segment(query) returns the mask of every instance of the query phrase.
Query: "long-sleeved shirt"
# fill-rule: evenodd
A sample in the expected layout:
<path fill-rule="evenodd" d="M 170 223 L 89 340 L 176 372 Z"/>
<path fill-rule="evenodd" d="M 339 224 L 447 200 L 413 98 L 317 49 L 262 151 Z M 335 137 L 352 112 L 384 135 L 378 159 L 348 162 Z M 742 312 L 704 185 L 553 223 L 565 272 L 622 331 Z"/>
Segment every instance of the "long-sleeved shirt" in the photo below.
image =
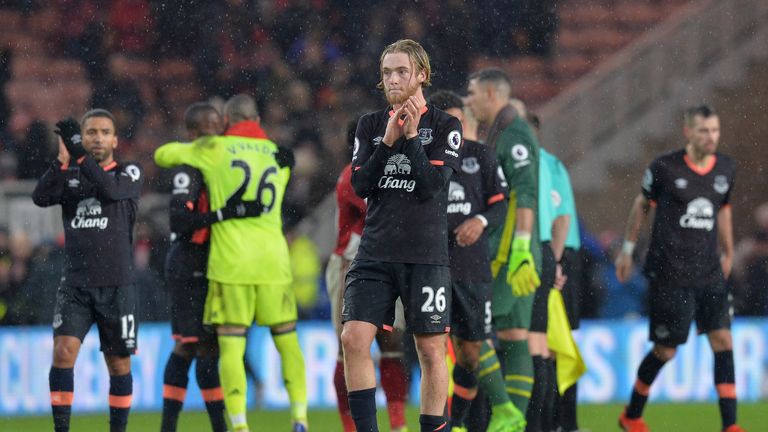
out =
<path fill-rule="evenodd" d="M 113 162 L 102 168 L 91 156 L 85 156 L 79 164 L 64 166 L 56 159 L 40 179 L 33 193 L 33 202 L 41 208 L 61 204 L 65 238 L 65 250 L 64 283 L 71 286 L 86 287 L 121 286 L 133 283 L 133 229 L 137 214 L 139 197 L 143 183 L 143 171 L 136 162 L 124 163 Z"/>

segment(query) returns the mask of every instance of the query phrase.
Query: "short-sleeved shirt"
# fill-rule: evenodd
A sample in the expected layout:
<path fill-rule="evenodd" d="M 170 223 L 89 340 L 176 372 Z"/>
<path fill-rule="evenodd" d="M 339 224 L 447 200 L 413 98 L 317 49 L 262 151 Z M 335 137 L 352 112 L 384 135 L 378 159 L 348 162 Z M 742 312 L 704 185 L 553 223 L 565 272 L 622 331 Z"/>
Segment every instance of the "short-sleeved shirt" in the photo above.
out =
<path fill-rule="evenodd" d="M 556 205 L 555 218 L 565 215 L 570 216 L 570 220 L 569 229 L 566 237 L 565 244 L 566 248 L 578 249 L 581 247 L 580 234 L 580 230 L 573 191 L 568 171 L 564 164 L 553 155 L 547 153 L 551 158 L 552 165 L 551 166 L 553 190 L 553 201 Z"/>
<path fill-rule="evenodd" d="M 334 250 L 335 254 L 343 257 L 348 260 L 353 260 L 356 253 L 360 242 L 365 222 L 367 203 L 355 193 L 351 183 L 351 164 L 347 164 L 337 180 L 336 189 L 337 215 L 337 241 Z"/>
<path fill-rule="evenodd" d="M 539 181 L 538 210 L 537 214 L 540 238 L 542 242 L 550 242 L 552 239 L 552 226 L 556 217 L 557 207 L 558 203 L 555 202 L 555 191 L 553 181 L 553 170 L 556 159 L 543 148 L 540 149 L 539 170 Z"/>
<path fill-rule="evenodd" d="M 245 201 L 258 201 L 265 207 L 260 217 L 225 220 L 212 226 L 211 246 L 208 264 L 208 279 L 227 284 L 254 284 L 258 285 L 291 283 L 292 279 L 287 243 L 282 231 L 281 207 L 285 190 L 290 174 L 290 168 L 279 166 L 274 158 L 278 148 L 271 140 L 238 136 L 206 136 L 195 140 L 192 144 L 174 143 L 165 144 L 155 151 L 155 162 L 162 167 L 170 167 L 185 164 L 201 170 L 207 186 L 212 212 L 221 209 L 231 197 L 238 196 Z"/>
<path fill-rule="evenodd" d="M 451 273 L 454 281 L 471 282 L 491 282 L 490 264 L 488 254 L 487 236 L 484 232 L 476 242 L 469 246 L 458 246 L 453 230 L 466 220 L 486 211 L 490 205 L 505 199 L 505 190 L 497 173 L 498 166 L 492 151 L 476 141 L 465 140 L 463 146 L 461 168 L 452 178 L 449 185 L 448 200 L 448 230 Z"/>
<path fill-rule="evenodd" d="M 645 267 L 646 274 L 652 279 L 660 277 L 674 279 L 676 283 L 685 286 L 710 283 L 722 277 L 718 247 L 718 215 L 720 210 L 729 204 L 735 176 L 735 164 L 728 156 L 718 153 L 713 155 L 708 166 L 700 168 L 692 163 L 683 149 L 663 155 L 655 160 L 645 172 L 642 184 L 642 193 L 656 209 L 650 244 Z"/>
<path fill-rule="evenodd" d="M 409 145 L 403 137 L 390 148 L 383 148 L 389 158 L 379 172 L 371 174 L 378 178 L 367 197 L 368 211 L 365 222 L 365 226 L 356 258 L 377 261 L 419 264 L 449 265 L 446 210 L 448 202 L 448 187 L 426 201 L 419 200 L 416 192 L 419 187 L 412 171 L 417 167 L 403 152 L 404 146 Z M 428 104 L 420 120 L 417 138 L 432 167 L 450 167 L 454 173 L 458 171 L 462 140 L 460 123 L 456 118 Z M 389 108 L 364 115 L 358 122 L 352 166 L 352 170 L 367 169 L 364 165 L 377 147 L 382 145 L 387 123 L 393 112 Z"/>

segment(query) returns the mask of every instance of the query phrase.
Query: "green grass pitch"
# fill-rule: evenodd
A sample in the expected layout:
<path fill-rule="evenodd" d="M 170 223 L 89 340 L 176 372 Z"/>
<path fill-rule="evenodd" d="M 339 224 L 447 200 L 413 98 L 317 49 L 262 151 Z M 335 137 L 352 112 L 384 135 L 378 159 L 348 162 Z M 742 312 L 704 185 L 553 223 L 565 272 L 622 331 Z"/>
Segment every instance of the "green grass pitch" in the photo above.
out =
<path fill-rule="evenodd" d="M 717 404 L 655 404 L 651 403 L 646 410 L 645 417 L 652 431 L 699 432 L 716 432 L 721 430 Z M 593 432 L 618 431 L 616 420 L 622 407 L 618 405 L 583 405 L 579 407 L 580 426 Z M 252 431 L 289 431 L 289 415 L 287 411 L 253 411 L 248 414 Z M 753 404 L 740 404 L 739 409 L 739 423 L 750 432 L 768 431 L 768 402 Z M 53 430 L 51 416 L 14 418 L 0 417 L 0 432 L 29 432 L 48 431 Z M 328 410 L 317 410 L 309 412 L 310 432 L 337 432 L 342 430 L 336 411 Z M 71 431 L 76 432 L 100 432 L 108 430 L 106 415 L 73 415 Z M 159 431 L 160 413 L 131 413 L 128 432 Z M 206 414 L 202 412 L 183 412 L 180 419 L 178 431 L 183 432 L 206 432 L 210 430 Z M 408 407 L 408 423 L 411 432 L 418 432 L 418 410 L 414 407 Z M 382 432 L 389 431 L 385 410 L 379 410 L 379 420 Z"/>

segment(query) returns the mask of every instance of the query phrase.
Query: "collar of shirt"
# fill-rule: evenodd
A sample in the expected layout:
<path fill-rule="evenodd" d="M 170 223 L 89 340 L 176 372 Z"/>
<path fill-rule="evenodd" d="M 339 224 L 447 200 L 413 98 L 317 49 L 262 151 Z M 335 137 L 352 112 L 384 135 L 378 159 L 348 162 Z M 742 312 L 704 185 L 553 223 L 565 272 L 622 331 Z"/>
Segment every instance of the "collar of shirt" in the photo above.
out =
<path fill-rule="evenodd" d="M 227 129 L 224 135 L 227 136 L 240 136 L 244 137 L 266 139 L 268 138 L 265 132 L 258 121 L 246 120 L 237 123 Z"/>

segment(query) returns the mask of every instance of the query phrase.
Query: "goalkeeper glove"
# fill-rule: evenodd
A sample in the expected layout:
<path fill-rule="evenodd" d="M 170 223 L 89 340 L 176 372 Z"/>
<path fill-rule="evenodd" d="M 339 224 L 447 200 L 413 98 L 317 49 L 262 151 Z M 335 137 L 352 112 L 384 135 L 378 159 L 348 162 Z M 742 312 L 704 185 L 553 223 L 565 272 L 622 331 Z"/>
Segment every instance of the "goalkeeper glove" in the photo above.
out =
<path fill-rule="evenodd" d="M 257 217 L 261 215 L 263 211 L 263 206 L 261 203 L 254 201 L 242 201 L 236 197 L 232 197 L 226 203 L 225 207 L 221 208 L 216 211 L 217 217 L 219 222 L 229 219 L 236 218 L 244 218 Z"/>
<path fill-rule="evenodd" d="M 295 165 L 295 159 L 293 151 L 289 148 L 278 146 L 278 150 L 275 154 L 275 159 L 277 163 L 280 168 L 287 167 L 292 170 Z"/>
<path fill-rule="evenodd" d="M 529 295 L 534 292 L 540 284 L 540 280 L 535 268 L 535 263 L 530 248 L 530 238 L 525 238 L 521 236 L 515 236 L 512 246 L 512 251 L 507 274 L 507 282 L 511 285 L 512 289 L 513 295 L 519 297 Z"/>
<path fill-rule="evenodd" d="M 61 137 L 68 152 L 73 159 L 77 160 L 84 156 L 86 152 L 82 144 L 81 129 L 80 124 L 74 119 L 70 117 L 56 123 L 57 128 L 54 132 Z"/>

